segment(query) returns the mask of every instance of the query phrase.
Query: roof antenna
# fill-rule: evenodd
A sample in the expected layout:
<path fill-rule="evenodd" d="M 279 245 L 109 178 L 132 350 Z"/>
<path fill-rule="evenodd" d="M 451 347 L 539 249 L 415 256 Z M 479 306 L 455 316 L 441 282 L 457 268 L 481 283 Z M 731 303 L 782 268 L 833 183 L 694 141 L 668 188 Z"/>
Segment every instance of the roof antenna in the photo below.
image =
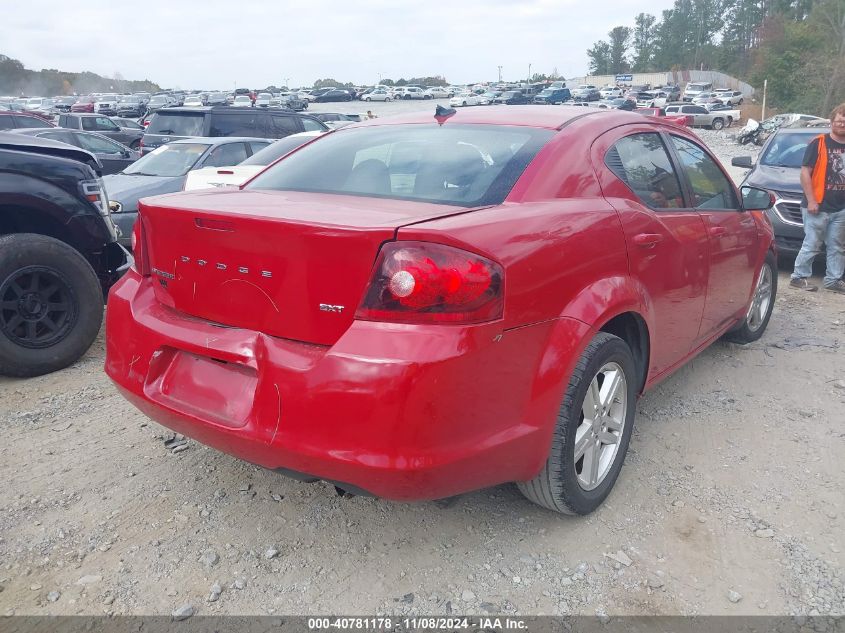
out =
<path fill-rule="evenodd" d="M 445 108 L 440 105 L 436 105 L 435 118 L 439 125 L 443 125 L 448 118 L 456 114 L 456 110 L 453 108 Z"/>

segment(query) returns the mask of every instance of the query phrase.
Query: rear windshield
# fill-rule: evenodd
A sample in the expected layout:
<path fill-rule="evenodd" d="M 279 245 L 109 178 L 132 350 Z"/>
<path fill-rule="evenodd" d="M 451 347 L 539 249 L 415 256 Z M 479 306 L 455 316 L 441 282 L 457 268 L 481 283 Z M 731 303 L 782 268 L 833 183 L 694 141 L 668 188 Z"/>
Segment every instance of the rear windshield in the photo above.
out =
<path fill-rule="evenodd" d="M 203 124 L 204 118 L 203 113 L 165 113 L 157 112 L 153 117 L 147 129 L 147 133 L 177 136 L 203 136 Z"/>
<path fill-rule="evenodd" d="M 280 158 L 286 154 L 314 139 L 314 136 L 297 136 L 293 135 L 279 140 L 252 155 L 251 157 L 239 164 L 250 165 L 266 166 Z"/>
<path fill-rule="evenodd" d="M 553 135 L 553 131 L 523 127 L 425 124 L 356 128 L 333 133 L 289 156 L 253 180 L 246 189 L 287 190 L 414 200 L 470 207 L 502 203 L 523 171 L 539 150 Z"/>

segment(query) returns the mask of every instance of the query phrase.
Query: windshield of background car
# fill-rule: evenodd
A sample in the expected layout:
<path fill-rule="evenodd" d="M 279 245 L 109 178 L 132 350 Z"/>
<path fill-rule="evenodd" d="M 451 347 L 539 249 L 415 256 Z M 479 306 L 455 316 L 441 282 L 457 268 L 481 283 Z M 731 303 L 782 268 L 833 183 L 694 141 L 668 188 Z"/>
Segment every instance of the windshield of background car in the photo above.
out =
<path fill-rule="evenodd" d="M 367 127 L 332 133 L 292 154 L 251 181 L 245 188 L 311 192 L 413 200 L 471 207 L 498 204 L 504 200 L 523 171 L 539 150 L 554 135 L 553 131 L 523 127 L 431 124 Z"/>
<path fill-rule="evenodd" d="M 124 174 L 132 174 L 154 176 L 173 177 L 185 175 L 198 161 L 211 145 L 199 143 L 176 143 L 162 146 L 142 157 L 123 170 Z"/>
<path fill-rule="evenodd" d="M 157 112 L 153 117 L 147 129 L 147 133 L 156 134 L 178 136 L 202 136 L 202 132 L 204 117 L 202 113 L 167 113 Z"/>
<path fill-rule="evenodd" d="M 811 134 L 778 133 L 772 140 L 760 160 L 761 165 L 798 168 L 802 166 L 803 157 L 807 146 L 816 136 Z"/>

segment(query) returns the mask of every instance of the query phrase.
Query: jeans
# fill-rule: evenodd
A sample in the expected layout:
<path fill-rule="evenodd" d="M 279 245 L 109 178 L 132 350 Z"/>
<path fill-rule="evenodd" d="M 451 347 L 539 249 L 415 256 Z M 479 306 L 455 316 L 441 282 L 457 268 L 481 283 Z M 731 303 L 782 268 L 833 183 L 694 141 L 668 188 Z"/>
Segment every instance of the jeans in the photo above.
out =
<path fill-rule="evenodd" d="M 802 212 L 805 236 L 801 249 L 796 258 L 792 279 L 808 278 L 812 276 L 812 263 L 816 255 L 820 253 L 822 246 L 826 248 L 826 273 L 824 279 L 824 285 L 828 286 L 841 279 L 845 271 L 845 209 L 832 213 L 820 212 L 816 214 L 810 214 L 807 209 L 802 207 Z"/>

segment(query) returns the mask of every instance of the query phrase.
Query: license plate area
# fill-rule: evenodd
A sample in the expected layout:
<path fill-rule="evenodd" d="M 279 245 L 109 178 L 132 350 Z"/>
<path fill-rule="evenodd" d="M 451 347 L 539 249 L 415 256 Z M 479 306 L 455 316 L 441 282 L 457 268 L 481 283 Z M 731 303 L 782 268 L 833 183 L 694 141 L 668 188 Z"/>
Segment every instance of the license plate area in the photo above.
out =
<path fill-rule="evenodd" d="M 241 428 L 247 424 L 253 405 L 258 378 L 255 369 L 238 364 L 227 362 L 170 348 L 159 351 L 151 364 L 145 387 L 145 393 L 151 399 L 171 409 L 217 424 L 232 428 Z"/>

